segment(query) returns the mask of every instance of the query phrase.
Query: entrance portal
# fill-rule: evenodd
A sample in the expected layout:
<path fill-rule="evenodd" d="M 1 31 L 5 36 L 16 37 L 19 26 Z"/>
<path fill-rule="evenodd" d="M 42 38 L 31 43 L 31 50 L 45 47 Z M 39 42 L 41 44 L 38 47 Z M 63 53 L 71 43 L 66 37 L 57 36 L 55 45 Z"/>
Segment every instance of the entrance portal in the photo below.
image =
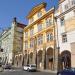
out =
<path fill-rule="evenodd" d="M 53 47 L 52 49 L 51 47 L 47 49 L 46 56 L 46 68 L 52 70 L 53 70 Z"/>
<path fill-rule="evenodd" d="M 61 54 L 61 58 L 62 60 L 61 61 L 62 69 L 66 68 L 70 68 L 71 66 L 71 53 L 67 50 L 63 51 Z"/>

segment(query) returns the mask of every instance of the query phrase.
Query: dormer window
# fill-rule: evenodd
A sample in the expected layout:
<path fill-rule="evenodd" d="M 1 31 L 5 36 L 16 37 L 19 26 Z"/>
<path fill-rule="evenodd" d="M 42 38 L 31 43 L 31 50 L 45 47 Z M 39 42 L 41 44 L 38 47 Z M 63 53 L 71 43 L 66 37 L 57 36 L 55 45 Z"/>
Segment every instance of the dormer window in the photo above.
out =
<path fill-rule="evenodd" d="M 41 11 L 37 13 L 38 18 L 40 18 L 42 16 L 42 12 Z"/>
<path fill-rule="evenodd" d="M 30 28 L 30 36 L 33 36 L 34 32 L 34 31 L 33 27 L 31 30 Z"/>

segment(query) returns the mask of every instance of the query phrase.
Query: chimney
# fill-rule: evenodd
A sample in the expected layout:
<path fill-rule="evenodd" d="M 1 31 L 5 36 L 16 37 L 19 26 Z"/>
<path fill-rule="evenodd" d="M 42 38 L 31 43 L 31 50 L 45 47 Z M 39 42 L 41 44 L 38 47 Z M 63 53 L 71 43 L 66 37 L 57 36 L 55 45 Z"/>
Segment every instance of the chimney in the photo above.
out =
<path fill-rule="evenodd" d="M 17 20 L 16 19 L 18 18 L 14 17 L 13 19 L 13 23 L 14 21 L 16 24 Z"/>

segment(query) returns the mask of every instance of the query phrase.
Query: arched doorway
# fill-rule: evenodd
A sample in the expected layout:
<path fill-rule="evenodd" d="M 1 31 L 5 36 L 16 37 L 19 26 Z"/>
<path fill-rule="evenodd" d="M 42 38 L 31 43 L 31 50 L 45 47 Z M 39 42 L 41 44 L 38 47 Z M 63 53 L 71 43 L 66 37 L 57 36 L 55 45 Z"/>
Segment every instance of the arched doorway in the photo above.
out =
<path fill-rule="evenodd" d="M 38 69 L 41 69 L 42 67 L 42 55 L 43 51 L 41 50 L 39 50 L 37 56 L 37 65 Z"/>
<path fill-rule="evenodd" d="M 31 52 L 29 56 L 30 58 L 29 59 L 29 63 L 32 64 L 33 62 L 33 52 Z"/>
<path fill-rule="evenodd" d="M 18 56 L 16 56 L 16 66 L 18 66 Z"/>
<path fill-rule="evenodd" d="M 62 52 L 61 55 L 61 63 L 62 69 L 66 68 L 70 68 L 71 66 L 71 55 L 70 51 L 66 50 Z"/>
<path fill-rule="evenodd" d="M 19 55 L 18 58 L 19 58 L 18 63 L 19 65 L 17 66 L 21 67 L 22 65 L 22 55 Z"/>
<path fill-rule="evenodd" d="M 53 48 L 49 47 L 47 50 L 46 55 L 46 69 L 53 70 Z"/>
<path fill-rule="evenodd" d="M 16 55 L 14 59 L 15 60 L 14 63 L 15 66 L 18 66 L 18 62 L 17 64 L 18 60 Z"/>
<path fill-rule="evenodd" d="M 23 59 L 24 65 L 27 65 L 27 51 L 26 49 L 24 55 Z"/>

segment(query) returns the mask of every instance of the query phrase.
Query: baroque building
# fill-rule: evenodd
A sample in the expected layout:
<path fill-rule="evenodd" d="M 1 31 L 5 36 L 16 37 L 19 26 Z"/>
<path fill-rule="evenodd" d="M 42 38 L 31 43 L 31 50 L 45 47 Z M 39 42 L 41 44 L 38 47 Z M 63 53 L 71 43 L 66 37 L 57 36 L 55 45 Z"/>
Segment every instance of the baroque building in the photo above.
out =
<path fill-rule="evenodd" d="M 22 50 L 23 50 L 23 47 L 22 46 L 23 43 L 22 42 L 23 42 L 23 28 L 26 26 L 27 26 L 21 23 L 17 22 L 15 17 L 12 23 L 11 27 L 5 30 L 5 31 L 3 31 L 3 33 L 1 34 L 1 37 L 0 37 L 0 44 L 2 49 L 3 49 L 3 53 L 4 53 L 4 55 L 3 58 L 4 60 L 3 61 L 4 63 L 10 63 L 10 64 L 14 64 L 15 65 L 16 64 L 16 60 L 17 60 L 18 63 L 18 65 L 17 65 L 18 66 L 18 65 L 20 66 L 19 63 L 21 64 L 22 61 L 19 61 L 18 59 L 23 57 L 22 57 L 20 55 L 22 55 Z M 17 59 L 15 60 L 14 58 L 17 57 Z M 16 55 L 18 55 L 16 56 Z M 18 56 L 18 57 L 17 57 Z"/>
<path fill-rule="evenodd" d="M 56 55 L 55 57 L 56 48 L 55 50 L 56 43 L 55 34 L 55 30 L 54 15 L 54 11 L 55 11 L 54 7 L 47 11 L 46 10 L 46 3 L 42 3 L 38 5 L 34 7 L 33 7 L 27 16 L 28 21 L 29 19 L 29 24 L 24 28 L 23 41 L 23 59 L 24 65 L 29 64 L 36 64 L 38 69 L 43 69 L 56 70 L 57 68 L 56 64 L 57 64 L 55 59 Z"/>
<path fill-rule="evenodd" d="M 2 33 L 0 37 L 1 50 L 2 48 L 3 50 L 4 51 L 0 53 L 2 53 L 2 58 L 1 58 L 3 63 L 12 63 L 12 45 L 11 32 L 11 28 L 9 28 L 4 31 Z"/>
<path fill-rule="evenodd" d="M 60 58 L 59 59 L 59 64 L 60 62 L 59 68 L 62 69 L 66 68 L 75 67 L 75 63 L 74 59 L 75 55 L 75 0 L 59 0 L 59 4 L 58 9 L 57 11 L 59 11 L 55 14 L 56 18 L 56 23 L 57 29 L 56 27 L 57 37 L 57 45 L 59 53 Z"/>

